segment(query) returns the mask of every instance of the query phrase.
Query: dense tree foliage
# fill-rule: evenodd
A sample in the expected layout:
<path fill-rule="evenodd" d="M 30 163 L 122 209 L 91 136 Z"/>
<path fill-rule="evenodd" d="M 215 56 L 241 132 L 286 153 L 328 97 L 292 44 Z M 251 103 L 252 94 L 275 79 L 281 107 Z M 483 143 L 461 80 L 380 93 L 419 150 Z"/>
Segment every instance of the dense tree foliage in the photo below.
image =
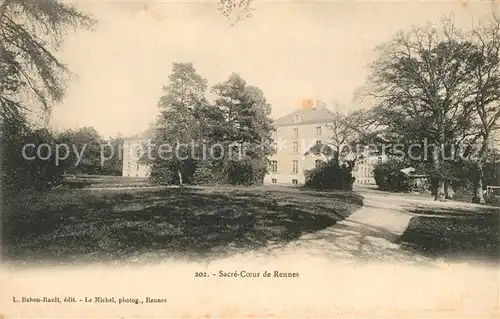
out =
<path fill-rule="evenodd" d="M 60 156 L 65 158 L 61 164 L 64 173 L 69 174 L 111 175 L 122 175 L 122 154 L 123 142 L 120 137 L 112 138 L 107 140 L 100 136 L 96 129 L 92 127 L 84 127 L 76 130 L 67 130 L 56 135 L 60 151 Z"/>
<path fill-rule="evenodd" d="M 65 81 L 68 75 L 68 71 L 64 64 L 58 60 L 54 52 L 61 42 L 66 32 L 72 29 L 82 27 L 89 27 L 95 22 L 91 17 L 79 11 L 72 6 L 61 1 L 37 0 L 3 0 L 0 4 L 0 62 L 1 80 L 0 84 L 1 120 L 8 119 L 10 123 L 26 124 L 26 112 L 36 112 L 35 105 L 41 106 L 44 112 L 49 112 L 54 102 L 59 102 L 64 96 Z"/>
<path fill-rule="evenodd" d="M 469 32 L 457 29 L 451 19 L 444 19 L 440 26 L 429 25 L 400 32 L 389 42 L 378 48 L 379 58 L 373 63 L 369 80 L 360 96 L 373 96 L 378 104 L 370 113 L 374 122 L 378 125 L 378 136 L 394 145 L 399 144 L 399 154 L 410 159 L 412 165 L 424 167 L 435 183 L 434 195 L 436 200 L 452 196 L 447 192 L 451 187 L 457 167 L 464 165 L 464 161 L 474 164 L 476 172 L 473 179 L 476 186 L 474 201 L 483 203 L 483 166 L 487 158 L 493 132 L 499 128 L 500 106 L 499 98 L 500 86 L 500 33 L 498 16 L 495 12 L 490 22 Z M 395 150 L 389 147 L 390 153 Z"/>
<path fill-rule="evenodd" d="M 213 90 L 217 96 L 215 105 L 219 112 L 224 124 L 217 128 L 222 139 L 217 142 L 221 143 L 226 151 L 222 159 L 222 166 L 226 182 L 233 184 L 254 184 L 262 183 L 268 167 L 268 157 L 273 151 L 271 147 L 272 121 L 270 117 L 271 108 L 267 102 L 263 93 L 259 88 L 249 85 L 237 74 L 233 73 L 227 81 L 215 85 Z"/>
<path fill-rule="evenodd" d="M 271 129 L 270 108 L 261 89 L 248 85 L 238 74 L 232 74 L 228 80 L 214 86 L 213 91 L 216 96 L 215 102 L 211 105 L 205 97 L 208 82 L 198 74 L 191 63 L 174 63 L 169 85 L 164 87 L 165 95 L 161 97 L 159 104 L 160 114 L 156 124 L 156 132 L 150 147 L 154 156 L 150 156 L 145 153 L 142 160 L 152 165 L 151 177 L 155 182 L 164 184 L 177 183 L 215 183 L 248 184 L 262 183 L 267 167 L 267 156 L 271 154 Z M 160 149 L 166 150 L 160 157 Z"/>
<path fill-rule="evenodd" d="M 146 152 L 142 160 L 152 165 L 151 176 L 155 182 L 163 184 L 191 182 L 197 160 L 198 145 L 194 145 L 194 151 L 190 146 L 192 142 L 199 142 L 201 138 L 201 124 L 196 110 L 206 104 L 205 94 L 207 87 L 207 81 L 197 74 L 191 63 L 174 63 L 172 72 L 169 77 L 170 83 L 163 88 L 164 93 L 159 102 L 160 114 L 157 120 L 155 132 L 151 145 L 152 152 L 155 156 L 150 157 Z M 162 150 L 166 148 L 167 154 L 163 154 Z"/>
<path fill-rule="evenodd" d="M 2 127 L 2 150 L 1 154 L 2 188 L 26 188 L 32 186 L 38 188 L 48 187 L 58 181 L 62 175 L 61 167 L 55 163 L 55 136 L 47 129 L 34 129 L 28 118 L 29 114 L 49 115 L 53 104 L 63 99 L 66 80 L 69 72 L 62 62 L 57 59 L 54 52 L 61 43 L 65 33 L 71 29 L 81 27 L 90 27 L 94 22 L 93 18 L 60 1 L 36 0 L 1 0 L 0 5 L 0 123 Z M 47 154 L 41 154 L 46 160 L 40 159 L 40 156 L 33 160 L 24 159 L 22 153 L 23 147 L 31 141 L 37 147 L 41 144 L 47 144 L 51 148 L 44 148 Z"/>
<path fill-rule="evenodd" d="M 106 140 L 101 137 L 93 127 L 86 127 L 76 130 L 69 130 L 59 133 L 54 132 L 47 129 L 32 129 L 4 121 L 0 134 L 2 150 L 0 158 L 2 184 L 3 190 L 16 190 L 25 188 L 47 189 L 61 184 L 64 174 L 118 175 L 122 174 L 122 141 L 120 137 Z"/>
<path fill-rule="evenodd" d="M 55 0 L 0 0 L 0 118 L 2 146 L 1 166 L 3 185 L 28 185 L 29 177 L 36 178 L 32 184 L 48 185 L 59 178 L 62 172 L 114 174 L 118 175 L 121 170 L 121 151 L 116 148 L 123 144 L 120 138 L 106 141 L 114 146 L 114 154 L 109 154 L 111 148 L 105 148 L 107 161 L 99 166 L 97 147 L 99 143 L 104 142 L 95 131 L 84 130 L 64 132 L 60 137 L 62 142 L 73 141 L 81 147 L 88 141 L 82 165 L 74 166 L 76 159 L 74 153 L 56 169 L 48 168 L 50 158 L 41 162 L 21 160 L 20 150 L 28 137 L 37 139 L 39 143 L 47 143 L 55 147 L 56 136 L 47 129 L 35 129 L 30 119 L 37 118 L 50 117 L 52 107 L 64 97 L 67 81 L 71 74 L 63 62 L 58 59 L 56 53 L 68 31 L 78 28 L 91 28 L 96 21 L 90 16 L 65 1 Z M 223 0 L 219 4 L 219 10 L 228 18 L 249 12 L 250 0 L 242 1 Z M 42 173 L 28 173 L 43 166 Z M 22 178 L 19 174 L 26 172 Z M 53 170 L 57 171 L 51 176 Z"/>
<path fill-rule="evenodd" d="M 56 140 L 53 133 L 46 129 L 31 130 L 15 123 L 4 121 L 2 124 L 0 135 L 1 150 L 0 163 L 1 184 L 3 192 L 16 191 L 23 189 L 44 189 L 52 187 L 60 183 L 62 180 L 63 171 L 56 161 L 56 150 L 55 148 Z"/>
<path fill-rule="evenodd" d="M 352 174 L 354 167 L 354 161 L 346 161 L 340 164 L 334 157 L 313 169 L 305 172 L 305 179 L 306 177 L 305 187 L 322 190 L 344 190 L 348 191 L 352 190 L 355 179 Z"/>

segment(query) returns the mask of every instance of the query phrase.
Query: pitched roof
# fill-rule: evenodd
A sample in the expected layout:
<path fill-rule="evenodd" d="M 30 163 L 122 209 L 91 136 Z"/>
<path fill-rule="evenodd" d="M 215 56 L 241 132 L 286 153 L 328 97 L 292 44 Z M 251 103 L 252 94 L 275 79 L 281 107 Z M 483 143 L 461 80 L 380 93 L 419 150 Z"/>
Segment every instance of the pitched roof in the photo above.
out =
<path fill-rule="evenodd" d="M 303 109 L 299 109 L 289 114 L 275 120 L 273 123 L 274 126 L 280 126 L 297 125 L 306 124 L 323 123 L 331 121 L 335 118 L 332 112 L 324 107 L 313 107 L 315 108 Z M 299 121 L 297 123 L 295 120 L 297 115 L 299 117 Z"/>

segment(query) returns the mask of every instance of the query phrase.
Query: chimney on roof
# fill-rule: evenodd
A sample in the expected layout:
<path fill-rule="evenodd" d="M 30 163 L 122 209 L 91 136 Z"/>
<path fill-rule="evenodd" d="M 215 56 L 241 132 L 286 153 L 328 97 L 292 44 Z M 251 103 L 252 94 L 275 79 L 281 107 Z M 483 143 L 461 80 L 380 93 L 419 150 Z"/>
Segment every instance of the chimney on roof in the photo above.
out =
<path fill-rule="evenodd" d="M 319 99 L 316 99 L 316 101 L 315 108 L 319 109 L 326 108 L 326 103 Z"/>
<path fill-rule="evenodd" d="M 304 99 L 303 101 L 302 99 L 301 107 L 304 109 L 311 109 L 314 105 L 314 101 L 310 99 Z"/>
<path fill-rule="evenodd" d="M 319 99 L 304 99 L 303 101 L 302 99 L 301 107 L 302 109 L 311 110 L 323 109 L 326 108 L 326 103 Z"/>

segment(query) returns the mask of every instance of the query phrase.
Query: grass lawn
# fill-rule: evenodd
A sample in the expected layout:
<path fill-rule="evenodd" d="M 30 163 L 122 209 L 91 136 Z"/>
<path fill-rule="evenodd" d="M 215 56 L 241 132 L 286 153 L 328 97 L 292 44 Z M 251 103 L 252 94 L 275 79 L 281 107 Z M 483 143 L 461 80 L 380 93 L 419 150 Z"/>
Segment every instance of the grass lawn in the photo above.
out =
<path fill-rule="evenodd" d="M 456 259 L 499 262 L 499 248 L 500 209 L 486 206 L 479 208 L 460 208 L 428 208 L 422 207 L 413 209 L 409 212 L 414 214 L 406 230 L 400 238 L 401 243 L 425 254 L 448 259 Z"/>
<path fill-rule="evenodd" d="M 333 225 L 362 206 L 362 197 L 351 192 L 319 192 L 307 191 L 296 188 L 263 186 L 250 188 L 238 187 L 220 187 L 152 189 L 88 190 L 84 189 L 58 190 L 42 194 L 24 194 L 10 198 L 3 206 L 3 260 L 40 262 L 53 261 L 61 262 L 122 260 L 135 257 L 141 260 L 160 260 L 167 257 L 195 258 L 226 255 L 273 244 L 283 244 L 298 238 L 301 234 L 314 232 Z"/>

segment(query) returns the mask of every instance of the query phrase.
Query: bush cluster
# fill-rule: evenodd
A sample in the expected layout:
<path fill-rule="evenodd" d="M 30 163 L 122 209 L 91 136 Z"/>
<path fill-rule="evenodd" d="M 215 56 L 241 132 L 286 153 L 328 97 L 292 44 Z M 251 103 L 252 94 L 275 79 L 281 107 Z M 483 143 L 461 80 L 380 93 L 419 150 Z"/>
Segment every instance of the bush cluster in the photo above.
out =
<path fill-rule="evenodd" d="M 49 131 L 44 129 L 36 130 L 30 130 L 20 126 L 3 123 L 1 131 L 0 142 L 1 151 L 0 158 L 0 171 L 2 191 L 17 191 L 23 189 L 36 189 L 40 190 L 50 188 L 60 183 L 63 178 L 63 170 L 61 166 L 56 165 L 55 158 L 55 142 L 54 137 Z M 27 160 L 23 158 L 22 151 L 23 146 L 29 142 L 37 146 L 41 144 L 48 144 L 54 146 L 51 150 L 52 155 L 46 159 L 40 159 L 48 156 L 48 149 L 42 148 L 40 154 L 42 158 L 37 157 L 33 160 Z"/>
<path fill-rule="evenodd" d="M 322 190 L 344 190 L 348 191 L 352 190 L 355 179 L 352 174 L 353 167 L 349 164 L 340 164 L 334 160 L 326 162 L 311 170 L 305 171 L 305 187 Z"/>

